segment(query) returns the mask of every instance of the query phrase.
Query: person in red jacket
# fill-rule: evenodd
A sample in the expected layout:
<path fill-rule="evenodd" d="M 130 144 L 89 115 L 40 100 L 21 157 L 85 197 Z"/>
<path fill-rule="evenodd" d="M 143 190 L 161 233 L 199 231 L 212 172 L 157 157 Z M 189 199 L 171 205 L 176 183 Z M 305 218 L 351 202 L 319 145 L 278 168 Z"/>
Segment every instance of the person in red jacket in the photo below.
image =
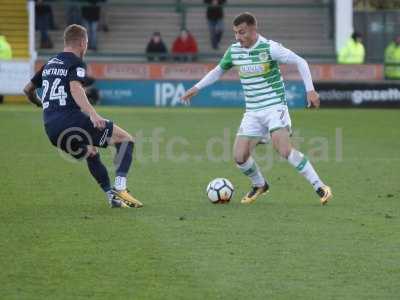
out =
<path fill-rule="evenodd" d="M 195 39 L 188 30 L 184 29 L 182 29 L 179 36 L 176 38 L 173 44 L 172 49 L 172 54 L 175 60 L 182 61 L 192 61 L 196 60 L 196 57 L 198 52 L 198 48 L 197 43 Z"/>

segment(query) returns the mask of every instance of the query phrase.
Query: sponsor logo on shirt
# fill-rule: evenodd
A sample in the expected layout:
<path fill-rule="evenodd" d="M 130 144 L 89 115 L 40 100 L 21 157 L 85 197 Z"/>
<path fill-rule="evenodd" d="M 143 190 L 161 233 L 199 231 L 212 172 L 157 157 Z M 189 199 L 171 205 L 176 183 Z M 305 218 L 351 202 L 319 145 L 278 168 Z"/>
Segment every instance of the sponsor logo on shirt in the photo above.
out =
<path fill-rule="evenodd" d="M 263 52 L 259 53 L 259 59 L 262 61 L 266 61 L 268 58 L 268 56 L 266 52 Z"/>
<path fill-rule="evenodd" d="M 264 65 L 256 64 L 254 65 L 246 65 L 240 66 L 240 72 L 246 74 L 252 74 L 263 73 L 265 70 Z"/>
<path fill-rule="evenodd" d="M 55 58 L 53 58 L 47 62 L 49 63 L 47 64 L 58 64 L 62 65 L 65 63 L 59 59 Z"/>

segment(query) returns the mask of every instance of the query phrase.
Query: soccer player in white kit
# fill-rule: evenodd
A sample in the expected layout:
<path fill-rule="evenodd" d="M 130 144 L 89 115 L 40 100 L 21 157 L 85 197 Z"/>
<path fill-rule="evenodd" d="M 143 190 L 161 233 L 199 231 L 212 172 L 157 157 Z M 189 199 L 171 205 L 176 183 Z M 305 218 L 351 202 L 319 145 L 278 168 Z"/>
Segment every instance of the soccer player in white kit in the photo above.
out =
<path fill-rule="evenodd" d="M 182 99 L 186 103 L 203 88 L 215 82 L 228 70 L 233 67 L 237 68 L 244 92 L 246 108 L 234 145 L 234 157 L 237 165 L 243 174 L 249 177 L 252 183 L 252 189 L 242 198 L 241 203 L 246 204 L 252 203 L 262 194 L 266 193 L 269 188 L 268 183 L 261 172 L 259 167 L 252 157 L 251 154 L 257 144 L 266 137 L 270 137 L 273 146 L 279 153 L 283 157 L 305 177 L 313 187 L 320 198 L 320 202 L 323 206 L 333 197 L 330 187 L 323 183 L 310 162 L 301 152 L 293 148 L 290 140 L 291 122 L 286 101 L 283 79 L 280 72 L 279 63 L 296 64 L 305 86 L 307 94 L 308 107 L 314 106 L 318 108 L 320 103 L 319 96 L 314 89 L 309 66 L 305 60 L 280 44 L 265 38 L 257 32 L 257 20 L 251 13 L 242 13 L 233 20 L 233 29 L 237 43 L 232 44 L 228 49 L 218 65 L 206 75 L 196 84 L 185 93 Z"/>

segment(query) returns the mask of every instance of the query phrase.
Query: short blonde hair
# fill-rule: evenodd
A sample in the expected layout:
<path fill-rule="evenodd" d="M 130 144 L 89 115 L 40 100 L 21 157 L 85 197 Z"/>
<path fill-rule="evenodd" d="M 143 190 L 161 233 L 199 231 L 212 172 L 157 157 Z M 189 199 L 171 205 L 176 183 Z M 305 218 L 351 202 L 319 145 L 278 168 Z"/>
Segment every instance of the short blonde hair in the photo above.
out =
<path fill-rule="evenodd" d="M 85 28 L 83 26 L 75 24 L 74 24 L 67 26 L 64 32 L 64 45 L 67 46 L 78 46 L 82 40 L 86 40 L 87 38 L 87 32 Z"/>

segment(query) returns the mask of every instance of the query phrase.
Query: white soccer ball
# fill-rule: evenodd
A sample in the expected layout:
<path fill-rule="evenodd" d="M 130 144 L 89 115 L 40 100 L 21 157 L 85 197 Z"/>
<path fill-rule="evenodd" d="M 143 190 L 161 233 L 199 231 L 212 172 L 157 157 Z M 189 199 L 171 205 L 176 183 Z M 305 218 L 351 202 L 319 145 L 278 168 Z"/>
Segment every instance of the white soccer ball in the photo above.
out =
<path fill-rule="evenodd" d="M 211 181 L 208 185 L 206 189 L 206 192 L 209 199 L 212 203 L 229 203 L 233 195 L 234 191 L 234 187 L 232 183 L 227 179 L 223 178 L 216 178 Z"/>

